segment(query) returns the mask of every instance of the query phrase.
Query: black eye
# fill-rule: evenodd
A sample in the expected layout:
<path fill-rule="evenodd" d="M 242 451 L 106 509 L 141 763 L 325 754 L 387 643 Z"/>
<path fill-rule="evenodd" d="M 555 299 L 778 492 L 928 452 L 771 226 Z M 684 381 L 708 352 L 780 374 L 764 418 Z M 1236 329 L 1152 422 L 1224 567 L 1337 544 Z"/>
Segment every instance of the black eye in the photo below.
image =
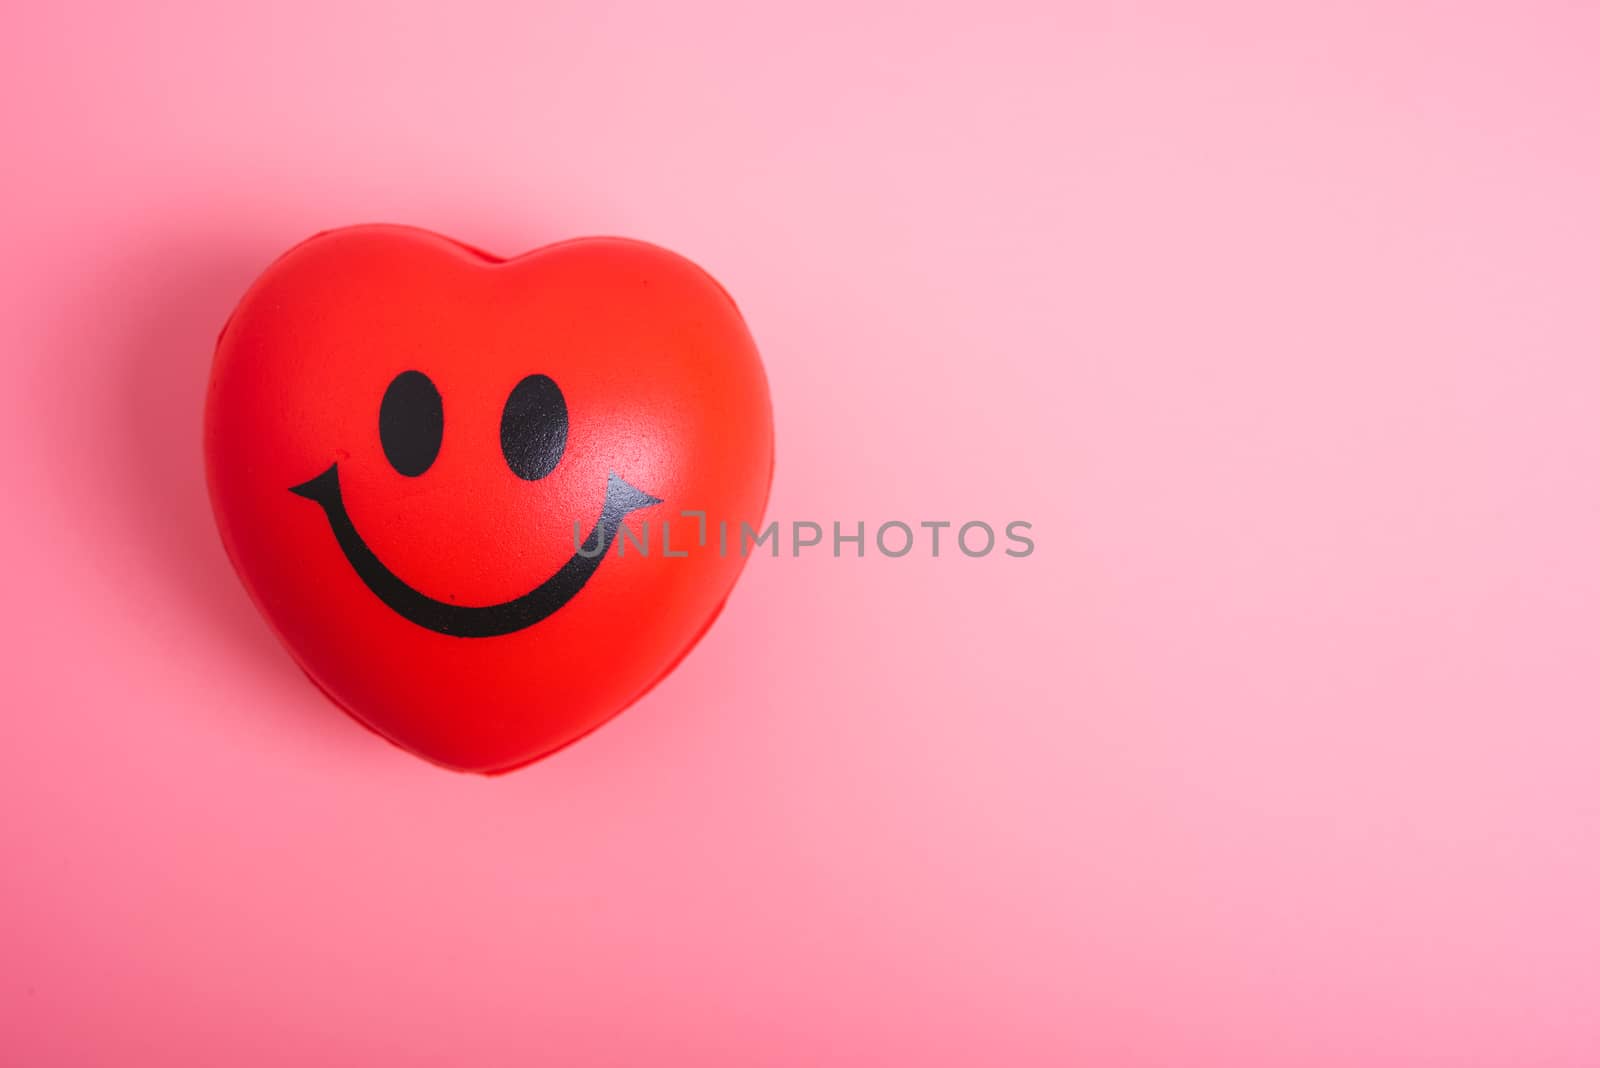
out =
<path fill-rule="evenodd" d="M 419 371 L 411 370 L 399 374 L 387 388 L 381 403 L 379 415 L 379 432 L 385 456 L 398 473 L 409 477 L 421 476 L 432 464 L 440 451 L 443 429 L 443 414 L 440 394 L 428 377 Z"/>
<path fill-rule="evenodd" d="M 508 466 L 520 478 L 531 481 L 543 478 L 554 470 L 564 453 L 568 431 L 568 413 L 563 395 L 552 379 L 543 375 L 533 375 L 523 379 L 512 391 L 505 405 L 501 427 L 501 446 Z"/>

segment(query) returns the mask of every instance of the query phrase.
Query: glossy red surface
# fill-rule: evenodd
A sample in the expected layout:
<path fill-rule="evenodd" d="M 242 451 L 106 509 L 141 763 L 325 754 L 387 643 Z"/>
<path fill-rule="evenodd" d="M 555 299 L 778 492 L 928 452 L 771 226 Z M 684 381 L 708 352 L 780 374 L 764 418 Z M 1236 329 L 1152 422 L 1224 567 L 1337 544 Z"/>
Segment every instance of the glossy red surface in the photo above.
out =
<path fill-rule="evenodd" d="M 268 268 L 240 302 L 218 341 L 206 406 L 205 447 L 211 496 L 223 542 L 252 598 L 313 681 L 360 721 L 419 756 L 455 769 L 499 773 L 541 757 L 594 729 L 643 693 L 682 657 L 714 618 L 743 565 L 741 553 L 698 544 L 698 520 L 679 513 L 702 510 L 713 522 L 758 523 L 766 503 L 773 463 L 771 406 L 757 350 L 732 300 L 708 274 L 676 254 L 643 243 L 607 238 L 567 242 L 503 261 L 422 230 L 366 225 L 322 234 L 296 247 Z M 624 521 L 651 552 L 614 538 L 586 581 L 543 618 L 507 633 L 470 637 L 431 629 L 386 602 L 343 550 L 324 507 L 292 491 L 336 466 L 341 507 L 366 548 L 401 583 L 440 609 L 514 603 L 567 569 L 585 569 L 574 549 L 599 522 L 613 475 L 660 502 L 633 510 Z M 536 374 L 556 382 L 568 413 L 564 446 L 549 473 L 531 479 L 514 471 L 502 446 L 506 404 L 521 382 Z M 387 390 L 405 372 L 422 372 L 437 390 L 443 421 L 436 454 L 420 474 L 401 473 L 386 454 L 378 416 Z M 662 522 L 670 521 L 675 555 L 663 555 Z"/>

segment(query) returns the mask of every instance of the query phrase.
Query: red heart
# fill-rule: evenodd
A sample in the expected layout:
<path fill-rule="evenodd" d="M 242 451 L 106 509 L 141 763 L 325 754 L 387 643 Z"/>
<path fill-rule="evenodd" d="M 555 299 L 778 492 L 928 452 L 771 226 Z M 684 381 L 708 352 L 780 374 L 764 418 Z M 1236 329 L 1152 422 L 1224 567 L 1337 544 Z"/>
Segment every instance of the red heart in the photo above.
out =
<path fill-rule="evenodd" d="M 509 770 L 561 748 L 609 719 L 663 678 L 716 617 L 742 567 L 741 523 L 758 529 L 772 477 L 771 404 L 757 350 L 732 300 L 704 270 L 661 248 L 621 239 L 582 239 L 503 261 L 430 233 L 401 227 L 362 226 L 324 233 L 297 246 L 267 269 L 241 301 L 219 338 L 206 402 L 205 447 L 211 498 L 224 545 L 250 595 L 310 678 L 351 715 L 402 747 L 447 767 L 490 773 Z"/>

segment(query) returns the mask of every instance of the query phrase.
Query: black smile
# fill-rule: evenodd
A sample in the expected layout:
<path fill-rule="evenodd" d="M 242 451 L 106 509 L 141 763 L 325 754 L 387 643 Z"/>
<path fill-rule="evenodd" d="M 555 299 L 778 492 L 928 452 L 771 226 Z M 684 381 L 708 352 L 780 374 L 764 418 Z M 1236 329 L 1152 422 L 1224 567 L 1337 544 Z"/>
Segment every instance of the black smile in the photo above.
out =
<path fill-rule="evenodd" d="M 355 572 L 375 595 L 405 619 L 439 633 L 460 637 L 491 637 L 509 634 L 538 623 L 564 606 L 583 588 L 596 571 L 625 516 L 636 510 L 660 503 L 659 499 L 637 489 L 613 472 L 609 476 L 602 514 L 581 548 L 561 568 L 533 590 L 513 600 L 486 606 L 462 606 L 436 600 L 409 586 L 378 559 L 356 529 L 343 503 L 337 463 L 313 479 L 289 490 L 318 504 L 324 510 L 335 538 Z"/>

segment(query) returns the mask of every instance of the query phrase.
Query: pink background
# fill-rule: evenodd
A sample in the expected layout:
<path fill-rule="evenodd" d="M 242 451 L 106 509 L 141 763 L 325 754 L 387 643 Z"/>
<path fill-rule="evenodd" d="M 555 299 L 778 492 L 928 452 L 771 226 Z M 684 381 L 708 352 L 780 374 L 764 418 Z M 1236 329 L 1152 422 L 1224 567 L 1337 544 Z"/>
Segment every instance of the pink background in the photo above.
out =
<path fill-rule="evenodd" d="M 1600 1062 L 1600 428 L 1600 64 L 1600 10 L 1585 4 L 836 5 L 293 3 L 33 6 L 10 13 L 4 46 L 4 249 L 0 382 L 5 691 L 0 746 L 0 1057 L 18 1065 L 577 1064 L 1595 1065 Z M 380 742 L 320 698 L 254 614 L 217 545 L 201 483 L 199 408 L 211 343 L 236 297 L 273 255 L 316 229 L 369 219 L 416 223 L 503 254 L 588 232 L 646 237 L 698 259 L 737 295 L 768 360 L 780 432 L 774 518 L 1034 521 L 1032 559 L 756 560 L 705 644 L 666 683 L 612 725 L 543 764 L 498 781 L 445 774 Z"/>

